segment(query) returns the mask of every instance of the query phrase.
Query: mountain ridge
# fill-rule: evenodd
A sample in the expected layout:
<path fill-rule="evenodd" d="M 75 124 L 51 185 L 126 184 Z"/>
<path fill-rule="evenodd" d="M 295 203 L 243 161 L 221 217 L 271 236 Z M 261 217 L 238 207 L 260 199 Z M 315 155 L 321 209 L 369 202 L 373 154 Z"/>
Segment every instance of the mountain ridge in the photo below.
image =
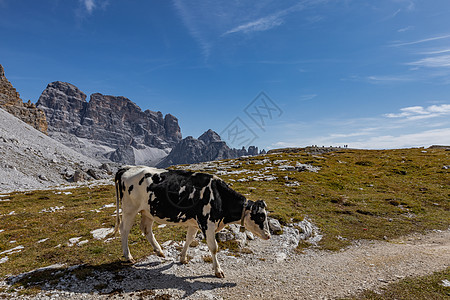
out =
<path fill-rule="evenodd" d="M 140 107 L 126 97 L 106 95 L 99 93 L 91 93 L 89 103 L 86 95 L 75 86 L 66 82 L 56 81 L 47 85 L 37 102 L 37 107 L 43 110 L 48 117 L 49 129 L 49 135 L 69 146 L 77 149 L 88 156 L 95 157 L 103 161 L 112 161 L 120 163 L 143 164 L 149 164 L 149 161 L 139 161 L 138 157 L 142 157 L 138 151 L 142 150 L 147 153 L 151 153 L 152 160 L 158 160 L 166 156 L 170 150 L 181 138 L 181 132 L 177 118 L 170 114 L 163 115 L 162 113 L 149 110 L 142 111 Z"/>
<path fill-rule="evenodd" d="M 220 159 L 235 158 L 241 156 L 259 154 L 257 147 L 251 146 L 247 149 L 231 149 L 221 138 L 217 133 L 210 129 L 206 131 L 196 139 L 190 136 L 183 139 L 177 117 L 169 113 L 164 115 L 159 111 L 143 110 L 135 103 L 123 96 L 104 95 L 100 93 L 93 93 L 89 97 L 76 86 L 68 82 L 56 81 L 49 83 L 40 96 L 36 103 L 23 103 L 18 92 L 6 78 L 3 68 L 0 64 L 0 106 L 20 119 L 36 128 L 55 140 L 76 151 L 99 162 L 167 167 L 174 164 L 194 163 Z"/>

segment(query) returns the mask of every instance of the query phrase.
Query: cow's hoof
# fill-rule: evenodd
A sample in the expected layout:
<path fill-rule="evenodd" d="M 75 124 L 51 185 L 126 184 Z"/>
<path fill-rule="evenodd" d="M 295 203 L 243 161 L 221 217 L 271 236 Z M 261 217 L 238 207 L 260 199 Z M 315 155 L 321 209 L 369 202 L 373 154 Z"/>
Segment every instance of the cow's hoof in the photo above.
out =
<path fill-rule="evenodd" d="M 162 252 L 156 252 L 157 256 L 164 258 L 165 258 L 165 254 L 161 251 Z"/>
<path fill-rule="evenodd" d="M 127 259 L 125 263 L 128 264 L 132 264 L 136 263 L 136 260 L 132 258 L 131 259 Z"/>
<path fill-rule="evenodd" d="M 215 274 L 216 277 L 219 278 L 225 278 L 224 272 L 221 270 L 220 271 L 216 271 Z"/>
<path fill-rule="evenodd" d="M 188 264 L 188 260 L 186 259 L 180 259 L 180 263 L 183 264 Z"/>

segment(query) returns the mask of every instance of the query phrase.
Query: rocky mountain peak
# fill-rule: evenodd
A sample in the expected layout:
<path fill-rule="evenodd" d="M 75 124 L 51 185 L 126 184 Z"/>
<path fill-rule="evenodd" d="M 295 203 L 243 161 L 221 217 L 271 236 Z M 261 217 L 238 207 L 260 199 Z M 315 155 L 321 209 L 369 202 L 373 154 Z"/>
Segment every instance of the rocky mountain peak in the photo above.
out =
<path fill-rule="evenodd" d="M 236 149 L 228 147 L 225 141 L 222 141 L 221 137 L 213 130 L 210 129 L 204 133 L 197 139 L 191 136 L 189 136 L 180 141 L 172 150 L 167 157 L 156 166 L 164 168 L 171 165 L 182 164 L 188 164 L 208 161 L 235 158 L 246 155 L 258 155 L 258 148 L 251 145 L 247 151 L 244 147 L 241 149 Z"/>
<path fill-rule="evenodd" d="M 86 95 L 75 86 L 69 83 L 57 81 L 47 85 L 36 105 L 44 110 L 49 120 L 49 131 L 51 136 L 70 147 L 78 148 L 83 154 L 102 160 L 110 159 L 116 162 L 130 164 L 152 164 L 152 161 L 158 161 L 167 155 L 171 148 L 181 140 L 181 132 L 177 118 L 169 114 L 164 117 L 162 113 L 148 110 L 142 111 L 140 107 L 126 97 L 120 96 L 104 95 L 100 93 L 95 93 L 90 96 L 89 102 L 86 101 Z"/>
<path fill-rule="evenodd" d="M 215 142 L 220 142 L 222 141 L 220 136 L 214 131 L 210 129 L 209 129 L 198 138 L 198 139 L 203 141 L 207 144 L 209 144 Z"/>
<path fill-rule="evenodd" d="M 56 81 L 47 85 L 47 87 L 45 90 L 47 93 L 52 92 L 59 93 L 67 97 L 68 101 L 80 101 L 80 100 L 84 102 L 86 101 L 86 95 L 75 86 L 69 83 L 60 81 Z"/>
<path fill-rule="evenodd" d="M 47 133 L 47 121 L 44 112 L 41 110 L 36 108 L 36 106 L 29 101 L 26 103 L 23 102 L 18 92 L 8 80 L 6 77 L 4 69 L 0 63 L 0 107 L 7 111 L 7 112 L 11 114 L 44 133 Z"/>
<path fill-rule="evenodd" d="M 0 80 L 4 80 L 5 79 L 5 75 L 3 66 L 0 64 Z"/>
<path fill-rule="evenodd" d="M 166 138 L 173 140 L 178 142 L 178 141 L 182 139 L 181 131 L 178 123 L 178 119 L 174 116 L 170 114 L 166 114 L 164 118 L 164 126 L 166 130 Z"/>

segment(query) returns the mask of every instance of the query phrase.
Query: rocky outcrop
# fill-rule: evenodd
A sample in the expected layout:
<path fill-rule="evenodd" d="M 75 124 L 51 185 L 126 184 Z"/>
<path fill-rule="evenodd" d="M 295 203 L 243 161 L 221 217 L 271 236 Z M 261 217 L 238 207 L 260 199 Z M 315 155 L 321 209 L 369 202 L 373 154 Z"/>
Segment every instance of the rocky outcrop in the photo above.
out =
<path fill-rule="evenodd" d="M 259 154 L 258 152 L 258 148 L 254 146 L 250 146 L 247 151 L 245 148 L 239 149 L 229 148 L 224 140 L 223 142 L 220 136 L 215 132 L 210 129 L 204 133 L 197 139 L 189 136 L 179 142 L 172 150 L 167 157 L 160 162 L 157 167 L 165 168 L 171 165 L 182 164 L 188 164 L 209 161 L 236 158 L 242 156 Z"/>
<path fill-rule="evenodd" d="M 11 114 L 44 133 L 47 133 L 47 124 L 46 117 L 43 111 L 39 109 L 37 109 L 35 105 L 29 101 L 26 103 L 23 102 L 18 92 L 7 79 L 5 75 L 4 69 L 2 65 L 0 65 L 0 107 L 2 108 Z"/>
<path fill-rule="evenodd" d="M 70 147 L 77 149 L 86 155 L 102 160 L 110 160 L 121 163 L 132 164 L 146 164 L 151 165 L 162 159 L 181 139 L 181 133 L 177 118 L 169 114 L 164 117 L 162 113 L 148 110 L 143 111 L 134 103 L 126 97 L 104 95 L 97 93 L 91 94 L 89 102 L 86 101 L 86 95 L 73 85 L 68 83 L 58 81 L 49 84 L 40 97 L 37 103 L 37 107 L 41 108 L 47 116 L 49 127 L 49 134 L 56 139 Z"/>

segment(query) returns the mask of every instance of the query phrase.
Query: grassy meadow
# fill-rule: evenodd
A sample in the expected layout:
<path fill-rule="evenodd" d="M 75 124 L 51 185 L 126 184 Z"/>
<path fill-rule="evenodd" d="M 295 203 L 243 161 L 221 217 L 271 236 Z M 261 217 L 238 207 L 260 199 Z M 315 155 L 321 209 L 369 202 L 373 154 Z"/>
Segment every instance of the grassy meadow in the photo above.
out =
<path fill-rule="evenodd" d="M 309 154 L 303 149 L 287 149 L 265 155 L 203 164 L 203 171 L 215 174 L 219 171 L 219 176 L 251 200 L 263 199 L 267 202 L 271 216 L 285 223 L 297 221 L 307 217 L 318 226 L 324 237 L 318 244 L 319 249 L 335 251 L 346 247 L 358 239 L 389 239 L 415 232 L 421 233 L 434 229 L 448 230 L 450 223 L 450 170 L 443 167 L 450 165 L 450 152 L 443 149 L 418 149 L 381 150 L 360 150 L 346 149 L 315 155 Z M 116 202 L 113 185 L 58 191 L 54 190 L 11 193 L 0 197 L 0 253 L 18 247 L 16 251 L 0 254 L 0 260 L 7 256 L 7 260 L 0 264 L 0 278 L 9 274 L 17 274 L 56 263 L 71 265 L 81 264 L 102 265 L 117 262 L 121 257 L 120 243 L 118 238 L 109 241 L 95 240 L 90 232 L 96 228 L 113 228 L 115 207 L 108 205 Z M 141 234 L 138 224 L 139 216 L 130 235 L 130 248 L 136 260 L 150 254 L 151 246 Z M 160 244 L 169 239 L 182 240 L 185 236 L 184 229 L 168 226 L 162 228 L 155 227 L 155 235 Z M 295 166 L 297 162 L 321 168 L 318 172 L 287 170 L 283 166 Z M 310 244 L 303 244 L 299 246 L 299 253 Z M 76 243 L 70 244 L 69 239 L 79 237 Z"/>

